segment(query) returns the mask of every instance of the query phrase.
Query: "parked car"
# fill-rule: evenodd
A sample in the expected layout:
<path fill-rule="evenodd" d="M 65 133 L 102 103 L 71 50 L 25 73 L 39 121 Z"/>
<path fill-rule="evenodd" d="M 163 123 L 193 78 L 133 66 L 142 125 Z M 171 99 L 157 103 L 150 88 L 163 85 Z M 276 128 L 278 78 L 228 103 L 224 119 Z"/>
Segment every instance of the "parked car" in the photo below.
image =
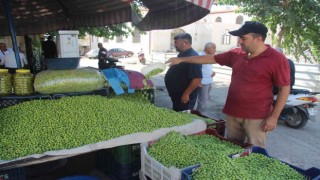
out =
<path fill-rule="evenodd" d="M 108 51 L 108 56 L 111 57 L 129 57 L 133 56 L 134 52 L 122 49 L 123 48 L 114 48 L 109 50 Z"/>
<path fill-rule="evenodd" d="M 93 59 L 97 59 L 98 57 L 98 55 L 99 49 L 92 49 L 84 55 L 86 56 L 86 57 L 90 59 L 92 58 Z"/>

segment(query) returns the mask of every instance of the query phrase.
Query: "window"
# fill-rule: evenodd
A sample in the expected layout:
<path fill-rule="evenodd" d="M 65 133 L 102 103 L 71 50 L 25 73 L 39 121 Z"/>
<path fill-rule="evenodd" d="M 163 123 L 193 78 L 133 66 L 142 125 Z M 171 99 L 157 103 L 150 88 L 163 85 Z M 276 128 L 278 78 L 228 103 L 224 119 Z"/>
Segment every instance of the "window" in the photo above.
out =
<path fill-rule="evenodd" d="M 221 17 L 217 17 L 215 21 L 216 22 L 222 22 L 222 18 Z"/>
<path fill-rule="evenodd" d="M 231 35 L 229 34 L 229 30 L 226 29 L 223 33 L 221 37 L 221 44 L 224 45 L 230 45 L 231 41 Z"/>
<path fill-rule="evenodd" d="M 133 43 L 140 43 L 141 41 L 141 35 L 139 30 L 137 29 L 135 29 L 133 33 L 132 42 Z"/>
<path fill-rule="evenodd" d="M 124 36 L 117 36 L 116 38 L 116 42 L 119 43 L 120 43 L 124 42 L 123 37 Z"/>
<path fill-rule="evenodd" d="M 243 16 L 239 15 L 240 16 L 237 16 L 236 20 L 236 24 L 243 24 L 243 20 L 244 22 Z"/>

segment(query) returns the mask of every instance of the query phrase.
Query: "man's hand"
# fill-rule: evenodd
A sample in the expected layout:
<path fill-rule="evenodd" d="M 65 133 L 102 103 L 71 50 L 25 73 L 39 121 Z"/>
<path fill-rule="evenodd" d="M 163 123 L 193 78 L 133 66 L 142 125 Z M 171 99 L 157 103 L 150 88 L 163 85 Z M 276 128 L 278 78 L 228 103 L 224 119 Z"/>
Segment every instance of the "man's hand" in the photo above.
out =
<path fill-rule="evenodd" d="M 183 93 L 181 99 L 181 103 L 188 103 L 189 101 L 189 94 Z"/>
<path fill-rule="evenodd" d="M 178 64 L 182 62 L 183 61 L 179 58 L 170 58 L 169 60 L 164 63 L 168 64 L 170 66 Z"/>
<path fill-rule="evenodd" d="M 277 118 L 275 118 L 270 116 L 264 120 L 261 125 L 263 126 L 261 127 L 263 132 L 266 132 L 271 131 L 275 129 L 277 125 Z"/>

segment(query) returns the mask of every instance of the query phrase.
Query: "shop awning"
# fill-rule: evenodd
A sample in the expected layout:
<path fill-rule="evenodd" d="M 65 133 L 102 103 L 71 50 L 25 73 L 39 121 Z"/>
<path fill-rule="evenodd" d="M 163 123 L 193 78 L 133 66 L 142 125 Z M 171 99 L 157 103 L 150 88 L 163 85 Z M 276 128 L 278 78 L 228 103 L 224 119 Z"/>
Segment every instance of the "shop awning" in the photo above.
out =
<path fill-rule="evenodd" d="M 199 20 L 208 14 L 213 3 L 213 0 L 141 0 L 149 11 L 143 19 L 139 19 L 132 7 L 132 0 L 7 0 L 11 11 L 14 28 L 17 35 L 37 34 L 59 30 L 75 29 L 79 27 L 98 27 L 112 25 L 127 22 L 133 22 L 139 29 L 144 31 L 156 29 L 169 29 L 183 26 Z M 10 35 L 9 24 L 8 19 L 5 12 L 6 8 L 3 0 L 0 0 L 0 23 L 1 25 L 0 36 Z"/>
<path fill-rule="evenodd" d="M 205 16 L 210 13 L 211 6 L 213 5 L 214 0 L 142 0 L 145 5 L 149 10 L 145 17 L 136 25 L 139 29 L 145 31 L 157 29 L 170 29 L 180 27 L 194 22 L 199 20 Z"/>
<path fill-rule="evenodd" d="M 17 35 L 36 34 L 59 30 L 70 29 L 77 27 L 85 27 L 104 26 L 122 23 L 125 22 L 130 22 L 132 18 L 131 0 L 9 0 L 9 5 L 13 19 L 15 30 Z M 9 25 L 5 10 L 5 6 L 2 0 L 0 2 L 0 22 L 1 26 L 0 35 L 10 35 Z"/>

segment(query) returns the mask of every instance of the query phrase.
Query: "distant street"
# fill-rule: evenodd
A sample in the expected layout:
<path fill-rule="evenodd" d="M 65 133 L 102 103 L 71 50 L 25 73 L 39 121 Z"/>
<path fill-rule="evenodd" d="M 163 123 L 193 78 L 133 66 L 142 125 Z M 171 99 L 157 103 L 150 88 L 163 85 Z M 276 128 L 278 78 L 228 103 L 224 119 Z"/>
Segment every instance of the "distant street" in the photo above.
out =
<path fill-rule="evenodd" d="M 320 111 L 317 118 L 317 122 L 313 122 L 309 121 L 305 127 L 301 129 L 293 129 L 286 126 L 283 122 L 279 122 L 276 130 L 269 133 L 267 141 L 267 150 L 271 156 L 275 157 L 289 163 L 305 169 L 312 167 L 320 168 Z M 228 90 L 229 82 L 225 80 L 214 78 L 214 86 L 211 92 L 207 111 L 206 115 L 217 119 L 221 119 L 225 117 L 223 113 L 221 112 L 225 102 Z M 160 107 L 171 108 L 171 101 L 164 84 L 164 76 L 165 72 L 152 78 L 153 82 L 157 88 L 156 93 L 155 105 Z M 125 69 L 140 71 L 144 65 L 138 64 L 137 56 L 130 58 L 121 58 L 120 60 L 125 67 Z M 90 60 L 83 58 L 80 63 L 80 66 L 84 67 L 88 66 L 97 67 L 97 60 Z"/>

